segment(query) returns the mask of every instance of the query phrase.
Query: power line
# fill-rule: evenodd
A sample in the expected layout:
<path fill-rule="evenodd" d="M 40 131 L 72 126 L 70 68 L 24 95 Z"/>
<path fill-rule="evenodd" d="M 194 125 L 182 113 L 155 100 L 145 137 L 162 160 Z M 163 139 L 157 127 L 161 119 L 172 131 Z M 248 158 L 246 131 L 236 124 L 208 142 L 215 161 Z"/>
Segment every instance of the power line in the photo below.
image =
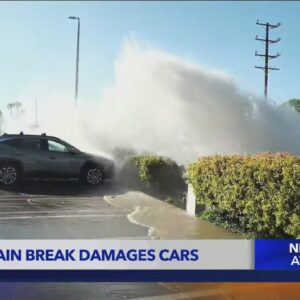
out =
<path fill-rule="evenodd" d="M 266 23 L 262 23 L 257 20 L 256 24 L 262 26 L 264 26 L 266 31 L 265 36 L 265 38 L 259 38 L 256 34 L 256 40 L 261 41 L 265 43 L 265 53 L 263 54 L 259 54 L 256 50 L 255 55 L 256 56 L 263 57 L 265 58 L 265 62 L 264 66 L 255 66 L 255 68 L 264 70 L 264 95 L 266 100 L 268 97 L 268 80 L 269 70 L 276 70 L 276 71 L 280 70 L 279 68 L 275 67 L 270 67 L 269 64 L 269 59 L 274 59 L 280 56 L 280 54 L 278 53 L 274 55 L 270 55 L 269 52 L 269 46 L 270 44 L 274 44 L 280 41 L 282 39 L 278 38 L 275 40 L 269 39 L 269 33 L 270 29 L 274 29 L 278 28 L 281 24 L 281 23 L 274 24 Z"/>

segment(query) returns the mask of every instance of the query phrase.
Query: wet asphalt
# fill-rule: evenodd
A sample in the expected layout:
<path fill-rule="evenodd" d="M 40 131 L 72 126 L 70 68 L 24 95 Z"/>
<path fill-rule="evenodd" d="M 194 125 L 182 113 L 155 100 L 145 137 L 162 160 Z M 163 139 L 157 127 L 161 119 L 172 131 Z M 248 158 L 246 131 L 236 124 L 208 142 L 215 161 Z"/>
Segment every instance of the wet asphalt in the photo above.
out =
<path fill-rule="evenodd" d="M 103 239 L 107 238 L 111 239 L 126 238 L 130 239 L 141 238 L 147 238 L 147 228 L 128 222 L 127 215 L 131 212 L 128 210 L 115 208 L 110 205 L 101 197 L 89 197 L 37 196 L 23 195 L 21 196 L 5 196 L 0 198 L 0 237 L 3 239 Z"/>
<path fill-rule="evenodd" d="M 113 196 L 123 192 L 110 184 L 103 185 L 95 189 L 91 189 L 81 185 L 77 182 L 39 182 L 25 182 L 12 189 L 0 189 L 0 239 L 7 239 L 125 239 L 147 239 L 148 228 L 130 222 L 127 217 L 131 211 L 114 207 L 104 200 L 105 195 Z M 126 283 L 122 284 L 106 283 L 0 283 L 0 300 L 37 299 L 73 300 L 106 299 L 133 299 L 151 296 L 159 296 L 173 293 L 170 289 L 157 283 L 143 284 Z"/>

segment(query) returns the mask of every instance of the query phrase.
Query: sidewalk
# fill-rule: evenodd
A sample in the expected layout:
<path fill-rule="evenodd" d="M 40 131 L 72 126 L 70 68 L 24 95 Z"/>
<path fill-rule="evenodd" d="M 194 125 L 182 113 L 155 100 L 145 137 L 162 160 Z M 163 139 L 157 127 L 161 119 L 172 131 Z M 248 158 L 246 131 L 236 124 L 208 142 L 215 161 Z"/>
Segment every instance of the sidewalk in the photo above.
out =
<path fill-rule="evenodd" d="M 127 192 L 123 194 L 115 196 L 105 196 L 105 200 L 114 206 L 128 209 L 134 211 L 127 217 L 133 222 L 145 226 L 149 228 L 149 237 L 155 239 L 243 239 L 244 237 L 226 230 L 222 228 L 196 217 L 189 216 L 185 211 L 145 194 L 141 192 Z"/>

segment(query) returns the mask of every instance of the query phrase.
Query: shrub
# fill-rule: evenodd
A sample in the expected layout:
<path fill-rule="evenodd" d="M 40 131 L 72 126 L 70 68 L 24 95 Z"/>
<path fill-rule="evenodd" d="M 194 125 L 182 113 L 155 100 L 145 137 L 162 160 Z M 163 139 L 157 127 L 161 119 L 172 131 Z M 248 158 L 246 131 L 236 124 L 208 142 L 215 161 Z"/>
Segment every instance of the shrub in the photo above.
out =
<path fill-rule="evenodd" d="M 300 157 L 284 153 L 270 154 L 272 153 L 264 153 L 262 154 L 252 155 L 214 156 L 202 158 L 188 167 L 187 176 L 188 181 L 192 184 L 197 199 L 197 203 L 201 204 L 205 204 L 212 208 L 216 214 L 225 218 L 247 233 L 251 233 L 260 238 L 267 237 L 276 237 L 280 238 L 289 237 L 300 238 Z"/>
<path fill-rule="evenodd" d="M 120 173 L 120 178 L 121 182 L 129 187 L 139 189 L 147 192 L 165 197 L 175 198 L 179 199 L 186 190 L 186 184 L 183 178 L 184 169 L 176 164 L 173 160 L 164 157 L 151 155 L 137 155 L 129 158 L 125 163 Z"/>

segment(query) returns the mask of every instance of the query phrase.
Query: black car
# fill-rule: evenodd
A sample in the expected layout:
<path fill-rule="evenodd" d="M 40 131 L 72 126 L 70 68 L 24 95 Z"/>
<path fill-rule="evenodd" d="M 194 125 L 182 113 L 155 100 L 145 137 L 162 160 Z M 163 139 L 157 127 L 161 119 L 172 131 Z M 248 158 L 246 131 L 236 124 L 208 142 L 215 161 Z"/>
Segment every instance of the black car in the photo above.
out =
<path fill-rule="evenodd" d="M 12 185 L 22 178 L 46 178 L 44 179 L 57 178 L 66 179 L 77 178 L 90 185 L 99 185 L 103 180 L 112 178 L 114 173 L 114 163 L 110 159 L 82 152 L 73 146 L 58 138 L 44 134 L 40 135 L 29 135 L 21 133 L 19 134 L 3 134 L 0 138 L 0 183 L 7 185 Z"/>

